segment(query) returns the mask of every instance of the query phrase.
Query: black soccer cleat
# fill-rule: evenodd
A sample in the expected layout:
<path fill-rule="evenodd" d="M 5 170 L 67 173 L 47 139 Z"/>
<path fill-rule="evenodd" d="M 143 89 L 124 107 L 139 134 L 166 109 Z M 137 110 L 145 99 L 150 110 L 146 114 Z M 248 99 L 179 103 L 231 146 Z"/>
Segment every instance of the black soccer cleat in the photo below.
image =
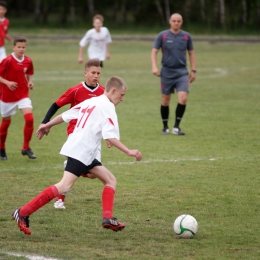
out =
<path fill-rule="evenodd" d="M 162 131 L 162 135 L 165 135 L 169 133 L 169 130 L 166 126 Z"/>
<path fill-rule="evenodd" d="M 1 160 L 7 160 L 7 155 L 5 149 L 0 149 L 0 156 Z"/>
<path fill-rule="evenodd" d="M 184 135 L 186 134 L 182 131 L 181 130 L 179 127 L 174 127 L 172 130 L 172 134 L 180 135 Z"/>
<path fill-rule="evenodd" d="M 31 148 L 26 149 L 28 150 L 21 150 L 22 155 L 26 155 L 31 159 L 36 159 L 37 158 L 35 154 L 32 152 Z"/>
<path fill-rule="evenodd" d="M 102 226 L 107 229 L 110 229 L 116 232 L 119 231 L 123 230 L 125 228 L 125 224 L 124 224 L 120 222 L 115 218 L 114 217 L 110 218 L 104 218 L 103 216 Z"/>
<path fill-rule="evenodd" d="M 20 209 L 16 209 L 12 214 L 13 219 L 15 219 L 17 223 L 20 230 L 21 231 L 26 234 L 29 235 L 31 235 L 31 231 L 29 227 L 29 216 L 21 216 L 19 213 Z"/>

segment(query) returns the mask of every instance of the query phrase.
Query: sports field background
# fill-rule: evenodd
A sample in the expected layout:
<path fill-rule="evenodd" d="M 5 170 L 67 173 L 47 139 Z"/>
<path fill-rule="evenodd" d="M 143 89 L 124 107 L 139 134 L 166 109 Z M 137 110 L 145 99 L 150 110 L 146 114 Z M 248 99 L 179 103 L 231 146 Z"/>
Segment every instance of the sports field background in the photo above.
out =
<path fill-rule="evenodd" d="M 111 61 L 105 61 L 105 66 L 102 70 L 101 81 L 102 86 L 110 76 L 116 75 L 122 77 L 129 87 L 124 102 L 117 107 L 122 142 L 132 149 L 139 149 L 143 155 L 143 161 L 138 163 L 115 148 L 109 149 L 103 144 L 102 163 L 114 173 L 118 180 L 114 215 L 127 226 L 123 232 L 112 232 L 101 227 L 101 197 L 102 185 L 97 180 L 79 179 L 68 196 L 66 202 L 66 210 L 54 210 L 52 201 L 30 217 L 32 236 L 22 235 L 11 218 L 12 211 L 30 200 L 46 187 L 59 181 L 62 175 L 64 158 L 58 153 L 66 138 L 66 124 L 54 127 L 49 135 L 40 141 L 33 137 L 31 147 L 37 156 L 37 160 L 31 160 L 21 155 L 23 119 L 19 112 L 13 117 L 7 141 L 8 161 L 0 161 L 1 186 L 0 193 L 0 259 L 29 259 L 10 254 L 27 255 L 37 255 L 61 259 L 229 259 L 259 259 L 260 252 L 259 245 L 259 205 L 259 166 L 260 162 L 259 135 L 260 63 L 259 58 L 260 44 L 239 43 L 229 42 L 224 43 L 194 42 L 197 65 L 197 79 L 191 86 L 187 108 L 181 126 L 186 136 L 161 135 L 159 78 L 154 77 L 151 72 L 150 55 L 152 41 L 114 41 L 111 45 Z M 30 39 L 26 54 L 34 60 L 35 72 L 34 80 L 35 88 L 31 93 L 34 110 L 36 130 L 50 105 L 68 88 L 77 84 L 83 80 L 83 65 L 77 64 L 78 40 L 44 40 Z M 172 225 L 176 217 L 185 213 L 193 215 L 199 223 L 199 233 L 191 240 L 178 240 L 173 232 Z M 170 109 L 170 127 L 174 122 L 174 113 L 177 98 L 173 94 Z"/>

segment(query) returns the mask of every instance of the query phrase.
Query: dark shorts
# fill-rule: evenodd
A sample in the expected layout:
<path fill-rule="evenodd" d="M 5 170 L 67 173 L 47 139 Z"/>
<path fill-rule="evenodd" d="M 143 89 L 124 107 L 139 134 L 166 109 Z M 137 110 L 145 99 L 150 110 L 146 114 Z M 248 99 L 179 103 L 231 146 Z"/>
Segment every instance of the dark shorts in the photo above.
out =
<path fill-rule="evenodd" d="M 175 92 L 175 90 L 178 92 L 182 91 L 188 93 L 189 91 L 189 86 L 190 84 L 189 79 L 189 75 L 184 75 L 177 78 L 166 78 L 162 76 L 161 77 L 161 93 L 167 95 Z"/>
<path fill-rule="evenodd" d="M 87 166 L 81 162 L 73 158 L 69 157 L 68 156 L 67 163 L 67 164 L 65 168 L 65 171 L 67 171 L 79 177 L 80 176 L 83 174 L 85 174 L 89 173 L 89 169 L 90 170 L 96 166 L 102 166 L 101 162 L 100 162 L 96 159 L 93 160 L 91 164 Z"/>

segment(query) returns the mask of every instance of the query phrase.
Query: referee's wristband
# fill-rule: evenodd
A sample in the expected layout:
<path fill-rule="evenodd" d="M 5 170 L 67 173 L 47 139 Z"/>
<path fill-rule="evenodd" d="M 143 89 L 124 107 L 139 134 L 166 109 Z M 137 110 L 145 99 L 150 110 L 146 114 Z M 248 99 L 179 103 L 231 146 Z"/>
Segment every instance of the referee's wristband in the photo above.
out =
<path fill-rule="evenodd" d="M 195 73 L 196 73 L 196 70 L 190 70 Z"/>

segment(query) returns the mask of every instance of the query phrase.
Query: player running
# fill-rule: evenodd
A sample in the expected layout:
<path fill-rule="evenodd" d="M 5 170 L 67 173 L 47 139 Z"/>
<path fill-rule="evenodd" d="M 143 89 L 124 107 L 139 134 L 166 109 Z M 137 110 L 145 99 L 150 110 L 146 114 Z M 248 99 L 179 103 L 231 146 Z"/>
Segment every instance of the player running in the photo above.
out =
<path fill-rule="evenodd" d="M 104 92 L 104 87 L 99 85 L 100 76 L 101 70 L 100 65 L 100 61 L 96 59 L 91 59 L 86 62 L 84 74 L 85 78 L 85 82 L 81 82 L 81 83 L 75 86 L 70 88 L 63 94 L 52 104 L 44 118 L 40 127 L 49 122 L 52 117 L 57 111 L 59 109 L 64 106 L 69 104 L 71 108 L 87 99 L 98 96 L 102 95 Z M 55 204 L 54 202 L 54 207 L 60 209 L 66 209 L 64 204 L 66 193 L 64 193 L 57 196 Z M 77 121 L 72 119 L 68 124 L 67 131 L 68 136 L 74 131 L 75 125 Z M 93 178 L 93 177 L 89 174 L 83 177 Z M 100 151 L 97 158 L 100 162 Z"/>

